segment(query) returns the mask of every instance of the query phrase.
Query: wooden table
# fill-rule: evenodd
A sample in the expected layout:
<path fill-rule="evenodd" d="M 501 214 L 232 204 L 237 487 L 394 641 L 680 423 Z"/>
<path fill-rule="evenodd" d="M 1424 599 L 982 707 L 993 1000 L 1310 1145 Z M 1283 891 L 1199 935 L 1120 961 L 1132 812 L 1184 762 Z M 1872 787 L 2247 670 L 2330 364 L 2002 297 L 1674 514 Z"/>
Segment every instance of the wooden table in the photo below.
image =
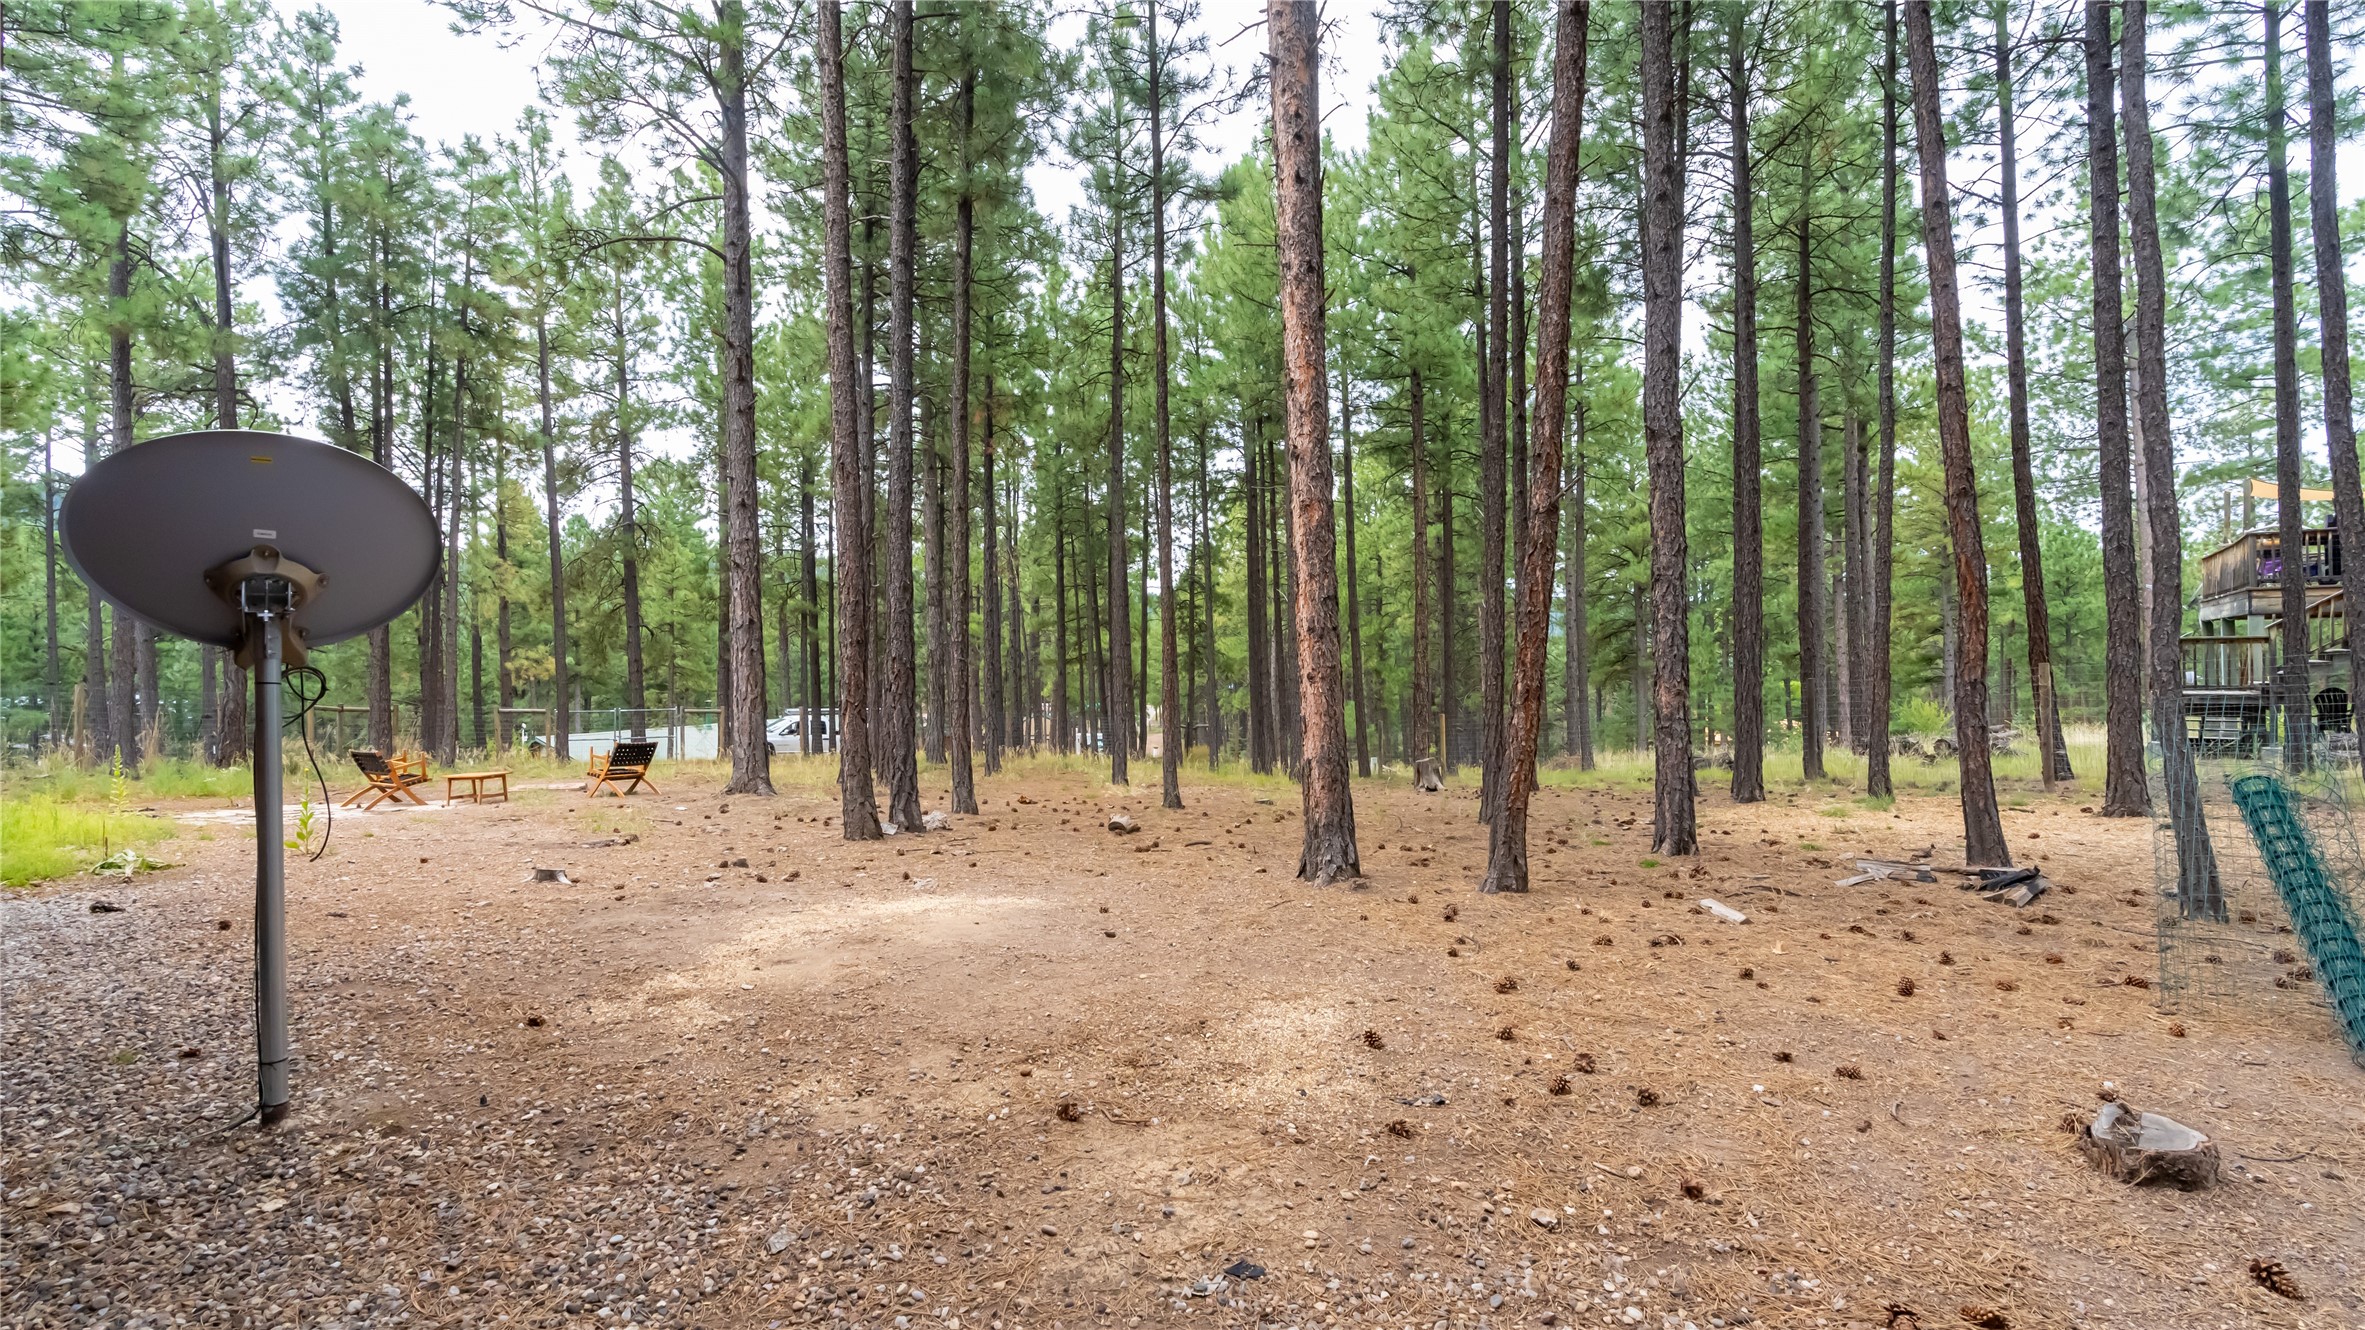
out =
<path fill-rule="evenodd" d="M 446 777 L 447 790 L 444 802 L 447 806 L 455 801 L 457 785 L 465 781 L 471 786 L 470 802 L 482 802 L 488 797 L 496 797 L 505 803 L 508 797 L 507 778 L 510 773 L 506 770 L 448 773 Z M 499 781 L 498 789 L 488 793 L 485 788 L 486 781 Z"/>

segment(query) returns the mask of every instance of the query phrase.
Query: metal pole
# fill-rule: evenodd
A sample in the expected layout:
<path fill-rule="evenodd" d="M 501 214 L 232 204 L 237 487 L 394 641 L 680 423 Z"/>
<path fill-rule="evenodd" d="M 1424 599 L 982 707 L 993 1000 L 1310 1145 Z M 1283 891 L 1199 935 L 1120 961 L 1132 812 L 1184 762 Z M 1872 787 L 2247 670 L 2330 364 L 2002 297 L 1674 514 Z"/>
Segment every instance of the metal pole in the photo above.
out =
<path fill-rule="evenodd" d="M 286 989 L 286 963 L 283 801 L 281 752 L 282 658 L 280 624 L 267 613 L 262 618 L 260 667 L 255 676 L 254 787 L 257 853 L 256 904 L 256 1001 L 259 1117 L 266 1126 L 285 1117 L 289 1098 L 289 1043 Z"/>

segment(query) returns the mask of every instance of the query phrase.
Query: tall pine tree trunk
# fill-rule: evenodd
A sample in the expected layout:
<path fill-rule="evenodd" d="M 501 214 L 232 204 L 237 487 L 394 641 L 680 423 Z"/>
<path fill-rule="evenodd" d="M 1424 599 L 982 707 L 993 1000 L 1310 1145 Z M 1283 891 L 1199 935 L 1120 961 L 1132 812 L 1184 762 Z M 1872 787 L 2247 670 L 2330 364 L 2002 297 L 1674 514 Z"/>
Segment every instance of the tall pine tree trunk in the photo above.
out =
<path fill-rule="evenodd" d="M 1157 544 L 1160 639 L 1161 803 L 1167 809 L 1182 809 L 1179 780 L 1186 730 L 1181 701 L 1173 570 L 1172 452 L 1169 401 L 1164 150 L 1163 63 L 1157 29 L 1159 6 L 1153 2 L 1148 8 L 1151 174 L 1153 237 L 1153 334 L 1157 468 Z"/>
<path fill-rule="evenodd" d="M 1764 557 L 1755 254 L 1748 70 L 1744 43 L 1749 7 L 1737 5 L 1728 9 L 1730 110 L 1732 142 L 1733 398 L 1732 451 L 1733 521 L 1733 752 L 1732 797 L 1736 803 L 1763 802 L 1765 626 L 1763 604 Z"/>
<path fill-rule="evenodd" d="M 1576 758 L 1581 772 L 1595 769 L 1593 709 L 1588 703 L 1591 680 L 1586 514 L 1589 459 L 1586 453 L 1587 410 L 1583 394 L 1582 365 L 1573 372 L 1573 474 L 1569 499 L 1567 636 L 1566 653 L 1569 754 Z"/>
<path fill-rule="evenodd" d="M 2038 736 L 2040 774 L 2043 787 L 2049 791 L 2067 775 L 2050 655 L 2050 626 L 2031 455 L 2027 374 L 2024 356 L 2024 329 L 2012 48 L 2008 8 L 1997 8 L 1996 51 L 2002 217 L 2005 254 L 2005 307 L 2010 428 L 2016 516 L 2032 704 Z"/>
<path fill-rule="evenodd" d="M 1009 689 L 1016 675 L 1006 677 L 1002 627 L 1004 599 L 1000 574 L 1000 530 L 995 462 L 997 445 L 994 426 L 995 381 L 990 373 L 986 382 L 981 456 L 982 524 L 980 547 L 983 561 L 980 583 L 982 597 L 984 768 L 988 776 L 1000 772 L 1004 749 L 1014 741 L 1009 731 L 1011 715 Z"/>
<path fill-rule="evenodd" d="M 2089 0 L 2084 9 L 2084 52 L 2087 87 L 2088 172 L 2102 564 L 2105 585 L 2131 589 L 2140 583 L 2127 399 L 2127 371 L 2119 240 L 2120 200 L 2114 83 L 2116 56 L 2111 31 L 2111 4 Z M 2143 611 L 2136 595 L 2105 596 L 2106 749 L 2102 817 L 2137 817 L 2150 815 L 2142 730 L 2147 651 L 2142 632 Z"/>
<path fill-rule="evenodd" d="M 1483 369 L 1480 486 L 1481 545 L 1479 579 L 1481 821 L 1491 821 L 1500 801 L 1504 778 L 1500 762 L 1505 717 L 1504 674 L 1505 615 L 1503 594 L 1506 529 L 1507 406 L 1504 391 L 1508 352 L 1508 189 L 1511 166 L 1510 94 L 1511 8 L 1509 0 L 1490 0 L 1492 47 L 1492 144 L 1489 156 L 1487 309 L 1487 329 Z"/>
<path fill-rule="evenodd" d="M 1341 674 L 1331 455 L 1327 440 L 1322 143 L 1319 107 L 1319 9 L 1311 0 L 1272 0 L 1268 6 L 1273 136 L 1276 158 L 1276 227 L 1284 367 L 1289 405 L 1287 424 L 1295 593 L 1294 627 L 1302 666 L 1298 684 L 1305 729 L 1301 782 L 1304 835 L 1298 875 L 1317 887 L 1360 876 L 1348 767 Z"/>
<path fill-rule="evenodd" d="M 1536 757 L 1544 711 L 1544 668 L 1549 626 L 1554 548 L 1558 534 L 1567 388 L 1574 238 L 1589 0 L 1556 0 L 1552 129 L 1548 157 L 1539 306 L 1538 387 L 1533 475 L 1528 490 L 1530 509 L 1523 523 L 1513 698 L 1498 809 L 1492 822 L 1488 865 L 1480 890 L 1488 892 L 1527 891 L 1527 821 L 1533 783 L 1528 774 Z"/>
<path fill-rule="evenodd" d="M 889 11 L 893 48 L 891 129 L 889 373 L 888 476 L 884 526 L 880 536 L 886 570 L 883 678 L 880 694 L 881 769 L 888 787 L 888 821 L 906 833 L 921 832 L 923 815 L 919 797 L 914 587 L 911 565 L 915 459 L 913 438 L 916 227 L 918 161 L 913 123 L 916 80 L 913 69 L 913 0 L 895 0 Z"/>
<path fill-rule="evenodd" d="M 1939 75 L 1929 0 L 1908 0 L 1906 18 L 1925 245 L 1930 283 L 1939 436 L 1959 627 L 1953 692 L 1967 863 L 2001 867 L 2011 863 L 1993 790 L 1987 714 L 1988 616 L 1986 565 L 1971 447 L 1944 132 L 1938 84 Z"/>
<path fill-rule="evenodd" d="M 1826 632 L 1824 557 L 1824 518 L 1819 385 L 1816 371 L 1812 305 L 1811 233 L 1813 190 L 1810 153 L 1802 155 L 1797 248 L 1795 346 L 1798 420 L 1796 544 L 1797 566 L 1797 628 L 1801 701 L 1800 712 L 1802 775 L 1810 782 L 1824 779 Z"/>
<path fill-rule="evenodd" d="M 110 456 L 132 447 L 135 421 L 132 352 L 132 312 L 129 307 L 132 260 L 128 220 L 121 225 L 108 271 L 108 319 L 110 411 Z M 141 703 L 138 684 L 142 671 L 138 626 L 131 616 L 117 609 L 114 615 L 108 709 L 113 723 L 112 748 L 126 774 L 137 776 L 141 757 Z"/>
<path fill-rule="evenodd" d="M 970 502 L 974 204 L 969 183 L 969 139 L 973 128 L 976 73 L 964 54 L 959 96 L 962 167 L 961 192 L 956 204 L 953 330 L 954 344 L 950 396 L 952 456 L 950 466 L 951 492 L 944 535 L 950 562 L 946 601 L 948 653 L 943 674 L 948 678 L 946 727 L 947 761 L 951 768 L 951 811 L 958 814 L 978 813 L 971 754 L 976 725 L 972 712 L 970 612 L 971 608 Z"/>
<path fill-rule="evenodd" d="M 1426 438 L 1426 397 L 1423 373 L 1414 367 L 1408 378 L 1411 540 L 1410 561 L 1413 607 L 1411 658 L 1405 753 L 1408 763 L 1432 756 L 1443 758 L 1436 750 L 1438 708 L 1431 655 L 1433 602 L 1429 581 L 1431 562 L 1428 548 L 1430 451 Z"/>
<path fill-rule="evenodd" d="M 1897 0 L 1887 0 L 1884 11 L 1884 55 L 1882 93 L 1883 149 L 1877 349 L 1878 479 L 1873 491 L 1874 514 L 1869 574 L 1868 656 L 1866 666 L 1867 796 L 1881 800 L 1893 797 L 1889 747 L 1892 676 L 1891 624 L 1893 599 L 1896 428 L 1895 349 L 1897 202 Z"/>
<path fill-rule="evenodd" d="M 1107 642 L 1106 668 L 1100 671 L 1102 740 L 1109 756 L 1111 783 L 1121 787 L 1129 784 L 1129 735 L 1133 705 L 1131 699 L 1128 530 L 1125 505 L 1124 358 L 1125 299 L 1124 282 L 1124 195 L 1121 170 L 1110 208 L 1110 401 L 1107 440 L 1105 585 Z M 1123 117 L 1121 92 L 1114 111 L 1120 122 Z"/>
<path fill-rule="evenodd" d="M 819 0 L 817 54 L 822 92 L 825 270 L 830 384 L 834 551 L 832 565 L 837 620 L 836 723 L 833 728 L 840 752 L 841 829 L 846 840 L 875 840 L 881 836 L 873 787 L 868 699 L 870 600 L 868 553 L 860 518 L 869 481 L 857 425 L 857 402 L 870 388 L 856 377 L 852 296 L 851 231 L 841 0 Z"/>
<path fill-rule="evenodd" d="M 2362 490 L 2352 403 L 2345 278 L 2336 179 L 2337 131 L 2328 0 L 2303 0 L 2309 86 L 2311 235 L 2317 285 L 2325 430 L 2342 567 L 2343 625 L 2350 666 L 2351 734 L 2360 734 L 2354 710 L 2365 703 L 2365 494 Z"/>
<path fill-rule="evenodd" d="M 2300 415 L 2290 193 L 2286 145 L 2286 98 L 2281 55 L 2282 0 L 2266 0 L 2264 6 L 2265 144 L 2268 181 L 2272 323 L 2272 363 L 2278 491 L 2277 508 L 2282 557 L 2280 579 L 2283 670 L 2279 690 L 2285 715 L 2284 762 L 2295 771 L 2307 768 L 2313 741 L 2309 657 L 2303 475 L 2299 433 Z"/>
<path fill-rule="evenodd" d="M 569 673 L 562 518 L 557 486 L 554 404 L 552 392 L 551 358 L 546 317 L 538 315 L 535 329 L 540 451 L 542 456 L 552 622 L 553 714 L 551 741 L 555 754 L 563 761 L 569 758 L 571 682 Z"/>
<path fill-rule="evenodd" d="M 2164 788 L 2178 860 L 2177 904 L 2183 917 L 2224 920 L 2226 909 L 2182 712 L 2179 632 L 2181 625 L 2181 531 L 2174 490 L 2173 441 L 2167 405 L 2165 336 L 2165 271 L 2156 212 L 2156 188 L 2146 75 L 2147 7 L 2144 0 L 2126 0 L 2120 49 L 2122 121 L 2126 154 L 2128 234 L 2137 287 L 2135 336 L 2137 345 L 2136 401 L 2147 485 L 2144 501 L 2152 577 L 2147 647 L 2154 740 L 2161 748 Z"/>
<path fill-rule="evenodd" d="M 1648 5 L 1642 11 L 1640 53 L 1644 141 L 1642 227 L 1645 318 L 1643 345 L 1643 425 L 1649 475 L 1651 632 L 1653 662 L 1652 713 L 1655 799 L 1653 851 L 1681 855 L 1698 852 L 1688 670 L 1689 652 L 1684 447 L 1680 397 L 1684 206 L 1679 115 L 1687 91 L 1677 79 L 1671 5 Z"/>
<path fill-rule="evenodd" d="M 718 78 L 722 191 L 725 330 L 723 353 L 722 470 L 730 519 L 724 526 L 728 589 L 730 688 L 723 731 L 730 745 L 731 777 L 724 790 L 731 793 L 771 796 L 761 586 L 762 570 L 756 454 L 751 203 L 748 164 L 748 98 L 745 41 L 746 18 L 741 0 L 718 0 L 720 45 Z M 568 700 L 562 688 L 557 701 L 562 717 Z"/>
<path fill-rule="evenodd" d="M 631 713 L 630 732 L 635 741 L 645 739 L 647 709 L 643 609 L 639 577 L 639 553 L 630 398 L 630 353 L 623 301 L 623 275 L 618 271 L 613 295 L 612 314 L 615 337 L 616 441 L 620 498 L 619 519 L 622 543 L 620 562 L 625 656 L 624 705 Z M 807 557 L 807 601 L 812 602 L 811 549 L 812 545 L 810 475 L 804 477 L 806 506 L 803 539 Z"/>
<path fill-rule="evenodd" d="M 1353 737 L 1357 776 L 1367 778 L 1371 775 L 1371 754 L 1367 729 L 1368 711 L 1366 702 L 1357 551 L 1357 524 L 1354 493 L 1354 460 L 1350 385 L 1343 363 L 1340 374 L 1341 485 L 1344 514 L 1349 694 L 1355 713 Z"/>

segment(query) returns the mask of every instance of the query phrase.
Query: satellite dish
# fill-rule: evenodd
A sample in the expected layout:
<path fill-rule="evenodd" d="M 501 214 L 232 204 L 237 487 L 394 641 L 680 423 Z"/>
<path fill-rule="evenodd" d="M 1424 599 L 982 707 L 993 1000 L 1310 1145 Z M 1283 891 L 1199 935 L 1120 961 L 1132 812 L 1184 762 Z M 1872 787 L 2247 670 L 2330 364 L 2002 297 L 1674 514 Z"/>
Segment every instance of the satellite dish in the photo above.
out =
<path fill-rule="evenodd" d="M 70 489 L 61 508 L 62 531 L 68 562 L 104 599 L 161 631 L 213 646 L 236 648 L 245 642 L 245 614 L 209 577 L 262 546 L 328 581 L 310 589 L 293 617 L 303 645 L 318 647 L 355 637 L 397 616 L 424 593 L 438 566 L 440 535 L 434 515 L 408 484 L 363 456 L 320 442 L 260 431 L 204 431 L 158 438 L 97 461 Z"/>
<path fill-rule="evenodd" d="M 437 571 L 441 544 L 435 517 L 410 485 L 365 458 L 321 442 L 268 432 L 225 430 L 170 435 L 120 451 L 92 465 L 70 488 L 59 513 L 66 557 L 96 595 L 161 631 L 237 652 L 239 664 L 255 672 L 253 787 L 257 818 L 256 1000 L 259 1116 L 268 1125 L 285 1116 L 289 1099 L 281 749 L 282 661 L 301 664 L 308 649 L 355 637 L 396 617 L 423 594 Z"/>

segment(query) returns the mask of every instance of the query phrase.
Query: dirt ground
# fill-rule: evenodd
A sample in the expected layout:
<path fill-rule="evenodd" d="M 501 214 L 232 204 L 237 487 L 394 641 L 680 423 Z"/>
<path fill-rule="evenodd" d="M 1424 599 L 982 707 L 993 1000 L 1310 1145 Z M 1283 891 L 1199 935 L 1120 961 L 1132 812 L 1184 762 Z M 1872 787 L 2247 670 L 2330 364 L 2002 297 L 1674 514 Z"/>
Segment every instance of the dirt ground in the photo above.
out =
<path fill-rule="evenodd" d="M 1300 830 L 1289 786 L 1188 783 L 1182 813 L 1075 771 L 981 779 L 982 812 L 941 833 L 848 845 L 818 780 L 769 799 L 726 797 L 694 775 L 623 802 L 535 788 L 509 804 L 342 819 L 326 859 L 290 866 L 296 1111 L 279 1131 L 225 1130 L 251 1102 L 249 842 L 230 829 L 166 843 L 179 866 L 129 884 L 80 882 L 0 902 L 0 1324 L 285 1326 L 579 1324 L 1063 1327 L 1186 1324 L 1800 1326 L 1951 1326 L 2212 1327 L 2365 1325 L 2365 1086 L 2320 1010 L 2159 1012 L 2154 974 L 2151 828 L 2083 814 L 2075 794 L 2006 813 L 2011 844 L 2061 886 L 2021 912 L 1939 885 L 1834 886 L 1860 855 L 1961 857 L 1953 801 L 1909 794 L 1888 811 L 1806 794 L 1743 808 L 1710 791 L 1699 860 L 1652 861 L 1647 791 L 1548 789 L 1538 796 L 1532 894 L 1475 896 L 1485 846 L 1471 791 L 1357 784 L 1363 887 L 1314 891 L 1291 879 Z M 2062 1125 L 2108 1092 L 2212 1132 L 2224 1150 L 2223 1181 L 2199 1193 L 2122 1186 L 2091 1171 Z M 2278 1297 L 2250 1274 L 2254 1258 L 2281 1262 L 2304 1297 Z M 1749 914 L 1733 926 L 1693 907 L 1704 896 Z M 533 866 L 566 867 L 574 885 L 529 882 Z M 1118 809 L 1143 824 L 1131 837 L 1103 829 Z"/>

